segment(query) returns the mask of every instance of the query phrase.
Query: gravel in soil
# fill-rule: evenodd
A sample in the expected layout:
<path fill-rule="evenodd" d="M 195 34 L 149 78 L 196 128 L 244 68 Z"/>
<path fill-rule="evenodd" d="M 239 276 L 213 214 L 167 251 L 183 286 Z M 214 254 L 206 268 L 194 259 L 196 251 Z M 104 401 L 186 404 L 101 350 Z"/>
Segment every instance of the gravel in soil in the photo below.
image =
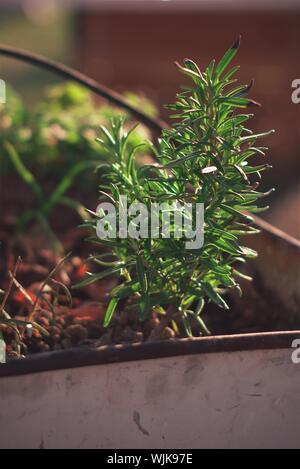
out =
<path fill-rule="evenodd" d="M 1 324 L 0 329 L 7 346 L 7 357 L 18 358 L 31 354 L 78 347 L 110 345 L 148 341 L 152 332 L 160 323 L 162 316 L 154 310 L 147 321 L 141 323 L 135 310 L 127 304 L 121 304 L 120 310 L 116 312 L 109 328 L 103 328 L 103 320 L 110 291 L 117 283 L 117 279 L 103 280 L 78 290 L 71 290 L 71 286 L 81 282 L 93 267 L 84 262 L 88 254 L 82 230 L 71 230 L 64 235 L 63 244 L 75 253 L 68 257 L 50 278 L 49 274 L 62 260 L 44 239 L 29 237 L 12 238 L 9 230 L 2 230 L 0 249 L 0 289 L 7 292 L 10 282 L 9 271 L 13 272 L 18 256 L 22 258 L 17 270 L 14 283 L 5 305 L 5 311 L 14 319 L 23 321 L 29 320 L 37 324 L 40 329 L 21 326 L 17 329 Z M 230 297 L 228 300 L 231 305 L 230 311 L 223 311 L 210 304 L 205 307 L 203 319 L 213 334 L 221 334 L 255 332 L 300 327 L 293 319 L 282 323 L 282 317 L 276 317 L 274 312 L 279 310 L 268 297 L 263 299 L 251 285 L 245 288 L 245 293 L 242 300 Z M 159 339 L 171 339 L 184 336 L 179 320 L 175 329 L 168 325 L 163 329 Z M 195 326 L 195 335 L 199 334 Z"/>

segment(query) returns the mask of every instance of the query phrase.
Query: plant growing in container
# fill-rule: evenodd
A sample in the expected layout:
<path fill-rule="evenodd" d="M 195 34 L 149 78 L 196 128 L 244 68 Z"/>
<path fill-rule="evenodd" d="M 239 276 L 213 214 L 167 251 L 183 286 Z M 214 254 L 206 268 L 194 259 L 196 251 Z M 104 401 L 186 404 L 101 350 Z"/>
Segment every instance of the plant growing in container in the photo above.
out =
<path fill-rule="evenodd" d="M 167 211 L 172 211 L 175 203 L 204 204 L 204 245 L 195 249 L 186 249 L 186 232 L 179 238 L 176 217 L 170 217 L 170 237 L 158 236 L 150 237 L 139 234 L 124 236 L 121 226 L 114 227 L 108 220 L 106 211 L 100 210 L 93 213 L 95 219 L 89 224 L 94 230 L 107 224 L 107 230 L 101 238 L 95 236 L 91 241 L 109 248 L 109 253 L 90 256 L 95 263 L 108 268 L 94 274 L 76 287 L 81 287 L 108 276 L 119 275 L 120 284 L 111 291 L 104 322 L 108 327 L 119 302 L 123 309 L 137 309 L 143 323 L 154 310 L 161 320 L 150 334 L 150 338 L 162 338 L 165 326 L 170 326 L 179 335 L 182 325 L 186 336 L 209 332 L 200 315 L 207 302 L 215 302 L 220 308 L 229 309 L 223 294 L 229 289 L 241 290 L 237 279 L 246 277 L 238 268 L 238 264 L 257 255 L 254 251 L 242 245 L 241 236 L 258 232 L 251 225 L 252 217 L 248 214 L 261 212 L 269 208 L 258 206 L 258 200 L 272 192 L 262 193 L 257 190 L 262 172 L 271 166 L 267 164 L 253 165 L 250 160 L 257 155 L 264 156 L 266 148 L 258 145 L 256 141 L 274 131 L 255 134 L 245 126 L 252 114 L 237 111 L 250 108 L 259 104 L 246 96 L 253 85 L 239 85 L 233 77 L 239 67 L 228 68 L 239 47 L 239 39 L 225 54 L 217 65 L 213 60 L 203 73 L 192 60 L 185 60 L 183 65 L 176 64 L 179 70 L 192 79 L 193 84 L 177 95 L 176 104 L 169 105 L 176 123 L 169 129 L 164 130 L 157 146 L 152 145 L 158 164 L 137 167 L 134 157 L 134 150 L 127 147 L 130 132 L 124 132 L 121 119 L 114 120 L 110 128 L 101 127 L 101 136 L 98 140 L 107 151 L 114 163 L 100 165 L 102 180 L 101 189 L 102 199 L 113 203 L 118 215 L 124 210 L 122 196 L 126 196 L 129 205 L 138 202 L 143 203 L 150 214 L 152 204 L 164 202 L 174 203 Z M 142 224 L 145 213 L 128 216 L 126 223 Z M 161 228 L 162 218 L 160 214 L 159 223 Z"/>
<path fill-rule="evenodd" d="M 138 447 L 236 447 L 299 446 L 295 409 L 300 369 L 291 362 L 291 343 L 299 334 L 300 330 L 289 330 L 289 315 L 284 311 L 284 324 L 280 332 L 246 334 L 102 347 L 99 342 L 74 350 L 58 350 L 19 360 L 13 360 L 0 367 L 2 409 L 1 416 L 0 446 L 5 447 L 114 447 L 132 448 L 133 441 Z M 105 317 L 105 326 L 120 318 L 119 326 L 124 312 L 138 314 L 142 323 L 150 317 L 155 326 L 143 338 L 166 337 L 166 331 L 184 335 L 208 333 L 203 317 L 211 303 L 227 308 L 225 290 L 239 290 L 240 269 L 235 265 L 254 255 L 253 251 L 243 247 L 239 236 L 254 233 L 248 213 L 258 211 L 258 201 L 263 194 L 257 192 L 257 179 L 267 166 L 250 164 L 251 158 L 264 153 L 264 148 L 255 145 L 257 137 L 243 126 L 251 115 L 236 112 L 236 108 L 245 108 L 256 104 L 244 96 L 250 87 L 236 86 L 228 90 L 232 77 L 225 69 L 236 52 L 237 44 L 226 53 L 218 66 L 212 64 L 202 73 L 191 60 L 179 67 L 194 80 L 194 85 L 179 96 L 173 108 L 180 121 L 164 133 L 155 149 L 157 165 L 137 167 L 120 120 L 115 120 L 111 128 L 102 128 L 101 141 L 114 161 L 111 167 L 101 164 L 103 200 L 111 201 L 120 213 L 119 195 L 125 194 L 130 202 L 140 200 L 147 208 L 151 201 L 203 201 L 206 209 L 204 245 L 197 250 L 186 250 L 184 238 L 140 238 L 93 239 L 101 248 L 93 258 L 102 270 L 86 279 L 85 284 L 116 274 L 120 284 L 109 293 L 111 297 Z M 252 247 L 258 244 L 260 256 L 252 261 L 263 280 L 262 289 L 269 303 L 279 282 L 283 281 L 288 288 L 280 288 L 289 314 L 299 310 L 299 292 L 298 285 L 300 243 L 254 216 L 254 225 L 262 228 L 262 233 L 253 237 Z M 160 126 L 134 110 L 133 114 L 156 130 Z M 104 219 L 102 211 L 96 212 L 91 227 L 94 233 L 99 221 Z M 241 433 L 239 423 L 243 418 L 248 422 Z M 18 51 L 18 57 L 28 58 L 33 55 Z M 0 51 L 16 54 L 9 48 L 0 46 Z M 102 88 L 87 80 L 88 86 L 98 90 Z M 45 63 L 45 59 L 33 57 L 34 63 Z M 278 325 L 271 322 L 268 331 L 274 331 Z M 299 318 L 293 322 L 293 329 L 299 325 Z M 177 225 L 172 221 L 171 228 L 176 232 Z M 65 74 L 65 67 L 55 67 Z M 127 221 L 137 223 L 131 215 Z M 246 262 L 246 273 L 251 262 Z M 108 345 L 119 343 L 111 340 Z"/>

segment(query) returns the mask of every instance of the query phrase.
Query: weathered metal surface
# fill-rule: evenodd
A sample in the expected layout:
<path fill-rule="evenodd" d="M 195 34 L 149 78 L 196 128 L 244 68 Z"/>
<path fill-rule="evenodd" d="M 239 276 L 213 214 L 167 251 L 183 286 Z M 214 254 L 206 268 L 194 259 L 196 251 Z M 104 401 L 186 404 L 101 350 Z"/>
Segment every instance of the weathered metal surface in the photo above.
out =
<path fill-rule="evenodd" d="M 162 341 L 110 346 L 104 346 L 97 348 L 76 348 L 33 355 L 21 360 L 11 360 L 7 363 L 0 366 L 0 378 L 55 370 L 116 363 L 145 360 L 159 358 L 211 353 L 273 349 L 284 349 L 289 348 L 294 339 L 300 338 L 300 330 L 287 331 L 263 333 L 241 334 L 195 338 L 166 340 Z"/>
<path fill-rule="evenodd" d="M 264 297 L 270 302 L 272 307 L 278 308 L 278 314 L 282 310 L 281 315 L 288 314 L 292 318 L 296 318 L 300 319 L 300 240 L 292 237 L 259 218 L 255 217 L 255 224 L 262 232 L 254 236 L 248 236 L 244 243 L 258 252 L 258 257 L 254 260 L 248 263 L 247 268 L 254 278 L 254 286 L 260 296 Z"/>
<path fill-rule="evenodd" d="M 300 446 L 300 421 L 298 411 L 300 404 L 300 366 L 291 362 L 291 349 L 232 352 L 170 357 L 61 370 L 19 376 L 0 378 L 0 448 L 7 448 L 227 448 L 296 448 Z"/>

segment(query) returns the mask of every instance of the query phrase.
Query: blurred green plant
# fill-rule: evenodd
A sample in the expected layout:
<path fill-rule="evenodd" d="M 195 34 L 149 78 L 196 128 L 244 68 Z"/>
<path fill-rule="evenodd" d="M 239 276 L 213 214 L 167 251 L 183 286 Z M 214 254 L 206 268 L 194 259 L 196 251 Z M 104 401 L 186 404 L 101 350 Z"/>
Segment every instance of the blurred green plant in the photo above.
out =
<path fill-rule="evenodd" d="M 98 163 L 91 160 L 78 162 L 66 172 L 62 179 L 56 186 L 51 194 L 46 195 L 42 187 L 36 179 L 32 172 L 26 168 L 14 147 L 9 141 L 4 141 L 4 147 L 16 171 L 24 183 L 29 186 L 36 200 L 36 206 L 34 209 L 25 211 L 25 213 L 19 217 L 16 228 L 16 233 L 18 234 L 24 231 L 28 223 L 34 220 L 39 223 L 47 235 L 56 251 L 63 253 L 63 248 L 51 227 L 49 223 L 48 218 L 51 213 L 55 208 L 57 204 L 59 204 L 75 210 L 82 219 L 86 218 L 85 210 L 82 204 L 73 198 L 64 195 L 72 185 L 76 177 L 89 168 L 96 168 Z"/>
<path fill-rule="evenodd" d="M 89 168 L 94 167 L 100 159 L 107 156 L 105 146 L 100 154 L 98 146 L 95 139 L 99 125 L 106 124 L 117 115 L 122 115 L 126 126 L 130 125 L 131 119 L 128 113 L 123 112 L 109 105 L 95 105 L 89 92 L 82 87 L 72 83 L 68 83 L 48 88 L 45 94 L 32 110 L 27 109 L 22 101 L 12 89 L 8 88 L 7 95 L 7 103 L 0 106 L 0 146 L 1 151 L 0 168 L 1 176 L 17 174 L 26 185 L 30 187 L 35 199 L 35 209 L 26 211 L 20 218 L 17 225 L 17 232 L 23 231 L 31 220 L 37 220 L 51 237 L 55 241 L 55 236 L 50 227 L 48 217 L 58 203 L 76 210 L 82 216 L 83 211 L 82 202 L 84 195 L 95 193 L 97 179 L 93 171 L 85 171 Z M 144 107 L 147 112 L 154 116 L 157 110 L 145 98 L 130 94 L 127 99 Z M 131 133 L 129 145 L 133 147 L 142 142 L 148 134 L 144 126 Z M 65 194 L 75 183 L 79 200 L 69 197 Z M 59 243 L 55 242 L 58 248 Z"/>
<path fill-rule="evenodd" d="M 137 308 L 141 322 L 148 319 L 153 307 L 163 315 L 160 323 L 152 333 L 151 338 L 159 338 L 165 326 L 172 324 L 175 330 L 182 326 L 187 336 L 193 336 L 193 328 L 196 324 L 197 334 L 209 332 L 200 315 L 206 302 L 212 302 L 224 309 L 230 309 L 223 296 L 231 288 L 241 293 L 238 277 L 250 279 L 237 269 L 237 264 L 256 256 L 256 252 L 242 245 L 240 241 L 241 236 L 258 232 L 250 225 L 252 220 L 249 214 L 263 211 L 269 207 L 258 207 L 258 201 L 269 193 L 262 193 L 257 191 L 262 172 L 270 167 L 268 164 L 252 165 L 249 160 L 256 155 L 264 156 L 266 148 L 256 145 L 256 141 L 271 132 L 256 134 L 244 126 L 253 114 L 237 113 L 241 109 L 256 106 L 256 102 L 246 97 L 252 85 L 239 85 L 233 77 L 238 67 L 226 70 L 239 48 L 239 40 L 225 54 L 217 65 L 213 60 L 203 73 L 193 61 L 187 59 L 177 68 L 194 82 L 192 86 L 184 87 L 184 91 L 177 95 L 176 103 L 168 106 L 175 113 L 171 116 L 178 121 L 171 128 L 164 131 L 155 152 L 159 164 L 155 166 L 145 165 L 139 168 L 135 161 L 134 150 L 128 146 L 130 134 L 124 131 L 121 119 L 114 120 L 110 128 L 102 128 L 100 143 L 105 146 L 113 163 L 102 167 L 102 189 L 110 193 L 101 192 L 103 198 L 114 204 L 118 214 L 120 210 L 120 195 L 127 195 L 128 205 L 136 201 L 146 205 L 150 214 L 150 202 L 160 203 L 165 200 L 183 203 L 203 203 L 205 208 L 204 243 L 200 249 L 186 249 L 184 238 L 135 239 L 131 238 L 99 239 L 95 234 L 90 240 L 110 249 L 110 253 L 90 256 L 93 261 L 103 269 L 98 273 L 90 273 L 88 278 L 76 287 L 82 287 L 107 276 L 118 275 L 121 283 L 110 292 L 110 300 L 104 320 L 105 327 L 109 325 L 119 302 L 126 308 Z M 97 212 L 88 224 L 95 233 L 96 222 L 105 215 Z M 171 216 L 171 232 L 176 233 L 176 220 Z"/>
<path fill-rule="evenodd" d="M 45 93 L 33 109 L 27 109 L 21 99 L 12 89 L 8 87 L 7 94 L 7 103 L 0 106 L 0 149 L 7 139 L 14 146 L 25 166 L 31 169 L 37 168 L 40 176 L 62 175 L 62 171 L 68 169 L 79 161 L 90 159 L 99 159 L 99 150 L 95 141 L 99 125 L 107 125 L 110 119 L 120 115 L 124 117 L 125 125 L 129 124 L 131 120 L 129 114 L 107 104 L 95 105 L 89 92 L 82 87 L 72 83 L 48 87 Z M 142 107 L 152 116 L 156 116 L 156 111 L 153 105 L 145 98 L 132 94 L 128 94 L 129 101 Z M 147 130 L 142 126 L 131 135 L 130 145 L 134 146 L 149 136 Z M 7 165 L 11 168 L 10 164 L 2 157 L 0 161 L 1 172 Z"/>

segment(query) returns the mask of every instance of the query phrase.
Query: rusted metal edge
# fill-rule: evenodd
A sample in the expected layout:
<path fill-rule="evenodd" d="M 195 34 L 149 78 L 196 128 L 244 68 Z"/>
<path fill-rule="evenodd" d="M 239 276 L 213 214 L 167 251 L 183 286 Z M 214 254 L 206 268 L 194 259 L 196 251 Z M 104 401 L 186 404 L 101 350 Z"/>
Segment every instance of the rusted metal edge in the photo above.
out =
<path fill-rule="evenodd" d="M 174 339 L 165 341 L 109 346 L 105 346 L 98 348 L 76 348 L 33 355 L 27 358 L 19 360 L 12 360 L 5 364 L 0 365 L 0 377 L 15 376 L 64 369 L 68 369 L 88 366 L 144 360 L 207 353 L 218 353 L 270 349 L 290 349 L 293 340 L 300 337 L 300 330 L 286 331 L 219 336 L 188 339 Z"/>

